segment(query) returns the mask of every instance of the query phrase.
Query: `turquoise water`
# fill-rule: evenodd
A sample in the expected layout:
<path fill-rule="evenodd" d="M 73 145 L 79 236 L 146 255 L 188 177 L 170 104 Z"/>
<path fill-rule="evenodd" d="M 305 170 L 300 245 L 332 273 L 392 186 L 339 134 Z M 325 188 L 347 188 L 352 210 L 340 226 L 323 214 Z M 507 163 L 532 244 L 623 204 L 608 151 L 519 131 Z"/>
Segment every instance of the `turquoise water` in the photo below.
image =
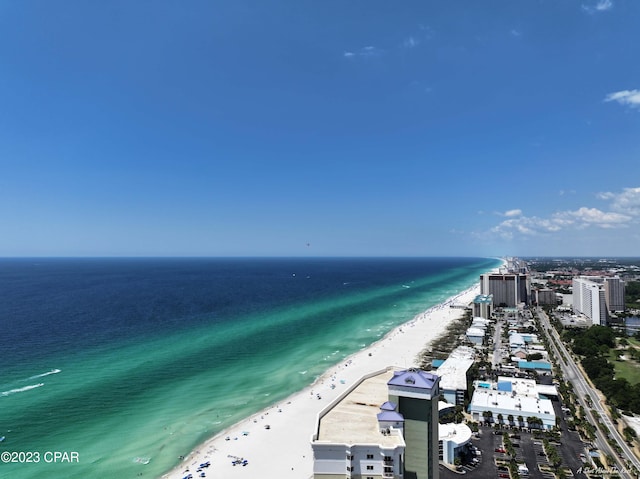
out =
<path fill-rule="evenodd" d="M 7 300 L 0 310 L 5 332 L 1 345 L 7 359 L 0 376 L 0 436 L 5 436 L 0 451 L 34 451 L 40 453 L 39 462 L 0 464 L 0 477 L 101 478 L 158 477 L 176 465 L 179 459 L 208 437 L 303 388 L 332 365 L 383 336 L 394 327 L 477 282 L 479 274 L 500 264 L 495 259 L 333 260 L 240 260 L 221 263 L 213 260 L 156 260 L 140 263 L 112 260 L 93 263 L 58 260 L 37 268 L 16 260 L 2 263 L 1 285 Z M 76 452 L 80 461 L 71 463 L 45 462 L 46 451 Z"/>

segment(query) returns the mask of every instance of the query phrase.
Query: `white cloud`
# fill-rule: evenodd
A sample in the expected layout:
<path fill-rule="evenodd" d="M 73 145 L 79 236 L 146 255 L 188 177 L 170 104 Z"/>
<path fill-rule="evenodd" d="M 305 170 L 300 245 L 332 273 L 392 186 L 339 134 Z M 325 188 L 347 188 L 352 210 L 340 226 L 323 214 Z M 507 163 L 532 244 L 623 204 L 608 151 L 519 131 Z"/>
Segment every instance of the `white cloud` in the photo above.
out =
<path fill-rule="evenodd" d="M 521 216 L 519 217 L 506 220 L 491 229 L 490 233 L 506 239 L 511 239 L 517 234 L 524 236 L 534 236 L 559 231 L 564 227 L 571 224 L 571 220 L 565 218 L 555 217 L 550 219 L 546 219 L 537 217 L 529 217 Z"/>
<path fill-rule="evenodd" d="M 364 57 L 372 57 L 380 55 L 384 51 L 373 46 L 366 46 L 356 51 L 344 51 L 343 55 L 345 58 Z"/>
<path fill-rule="evenodd" d="M 512 29 L 510 32 L 511 35 L 515 37 L 519 37 L 522 36 L 522 32 L 516 29 Z"/>
<path fill-rule="evenodd" d="M 640 187 L 626 188 L 621 192 L 617 193 L 606 192 L 596 195 L 600 199 L 609 202 L 609 210 L 583 206 L 575 210 L 570 210 L 555 212 L 547 218 L 522 215 L 522 211 L 518 209 L 509 210 L 498 214 L 508 218 L 483 233 L 476 233 L 477 237 L 486 238 L 497 236 L 509 240 L 518 237 L 522 238 L 554 234 L 566 230 L 582 230 L 593 227 L 603 229 L 614 229 L 625 228 L 640 221 Z"/>
<path fill-rule="evenodd" d="M 601 11 L 605 11 L 610 9 L 614 6 L 612 0 L 601 0 L 595 5 L 596 10 Z"/>
<path fill-rule="evenodd" d="M 513 210 L 509 210 L 503 213 L 504 216 L 509 217 L 519 216 L 522 214 L 522 210 L 518 209 L 511 209 Z"/>
<path fill-rule="evenodd" d="M 574 218 L 578 227 L 584 227 L 590 225 L 594 225 L 603 228 L 610 228 L 623 226 L 627 226 L 629 221 L 633 218 L 630 216 L 614 212 L 604 212 L 596 208 L 582 207 L 575 211 L 570 211 L 556 214 L 558 218 L 566 217 L 568 216 Z"/>
<path fill-rule="evenodd" d="M 590 14 L 595 14 L 595 13 L 607 11 L 613 8 L 613 0 L 600 0 L 594 5 L 582 5 L 582 9 L 586 12 Z"/>
<path fill-rule="evenodd" d="M 381 51 L 375 47 L 373 46 L 366 46 L 360 50 L 360 54 L 364 56 L 374 56 L 378 55 Z"/>
<path fill-rule="evenodd" d="M 615 101 L 623 105 L 638 108 L 640 108 L 640 90 L 633 89 L 635 90 L 624 90 L 608 94 L 603 101 L 608 102 Z"/>
<path fill-rule="evenodd" d="M 619 213 L 632 216 L 640 216 L 640 187 L 634 188 L 626 188 L 620 193 L 615 193 L 607 192 L 598 194 L 598 198 L 611 201 L 611 209 Z"/>
<path fill-rule="evenodd" d="M 410 36 L 403 41 L 403 46 L 406 48 L 412 48 L 416 47 L 419 43 L 419 40 L 418 40 L 412 36 Z"/>

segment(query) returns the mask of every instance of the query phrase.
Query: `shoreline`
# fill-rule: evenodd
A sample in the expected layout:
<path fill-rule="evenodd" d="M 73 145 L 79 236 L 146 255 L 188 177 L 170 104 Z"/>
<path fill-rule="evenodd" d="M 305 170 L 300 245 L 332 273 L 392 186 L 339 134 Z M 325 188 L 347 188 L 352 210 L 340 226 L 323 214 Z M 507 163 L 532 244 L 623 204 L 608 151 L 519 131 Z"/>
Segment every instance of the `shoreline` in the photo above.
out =
<path fill-rule="evenodd" d="M 392 366 L 404 368 L 417 367 L 419 354 L 440 335 L 452 321 L 460 317 L 463 311 L 450 306 L 459 302 L 467 306 L 480 291 L 479 282 L 420 313 L 410 320 L 398 326 L 377 341 L 331 366 L 308 386 L 277 403 L 236 423 L 206 440 L 185 456 L 181 463 L 162 475 L 160 479 L 181 479 L 189 474 L 199 478 L 199 465 L 210 461 L 210 467 L 202 469 L 207 477 L 250 478 L 258 469 L 262 478 L 310 478 L 313 473 L 313 457 L 311 442 L 317 415 L 349 387 L 369 372 Z M 247 459 L 246 466 L 233 464 L 234 459 Z"/>

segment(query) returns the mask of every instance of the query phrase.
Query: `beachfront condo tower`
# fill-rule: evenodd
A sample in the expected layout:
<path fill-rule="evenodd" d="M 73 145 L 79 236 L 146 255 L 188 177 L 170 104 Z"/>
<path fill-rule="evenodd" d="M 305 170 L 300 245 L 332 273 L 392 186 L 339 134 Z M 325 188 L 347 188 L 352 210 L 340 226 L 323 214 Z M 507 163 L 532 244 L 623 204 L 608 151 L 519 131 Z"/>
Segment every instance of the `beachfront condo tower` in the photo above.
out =
<path fill-rule="evenodd" d="M 493 307 L 516 307 L 522 303 L 529 304 L 530 280 L 528 274 L 516 273 L 488 273 L 480 275 L 481 295 L 492 295 L 493 303 Z"/>
<path fill-rule="evenodd" d="M 315 432 L 311 440 L 314 457 L 314 479 L 438 479 L 439 446 L 438 421 L 439 376 L 416 369 L 400 370 L 391 367 L 365 376 L 319 413 Z"/>
<path fill-rule="evenodd" d="M 438 469 L 439 458 L 438 443 L 438 402 L 440 394 L 439 387 L 439 376 L 417 369 L 395 371 L 393 377 L 387 382 L 388 388 L 389 401 L 398 405 L 398 411 L 404 419 L 405 456 L 404 461 L 404 479 L 438 479 L 439 474 Z"/>

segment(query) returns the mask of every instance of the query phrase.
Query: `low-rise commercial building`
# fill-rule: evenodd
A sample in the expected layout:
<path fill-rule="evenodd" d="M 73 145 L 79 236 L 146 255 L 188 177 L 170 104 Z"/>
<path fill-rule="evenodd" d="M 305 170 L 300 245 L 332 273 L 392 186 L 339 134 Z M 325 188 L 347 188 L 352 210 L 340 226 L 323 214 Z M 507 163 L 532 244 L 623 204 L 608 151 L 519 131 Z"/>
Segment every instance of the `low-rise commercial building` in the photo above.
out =
<path fill-rule="evenodd" d="M 479 381 L 474 382 L 474 393 L 468 409 L 474 420 L 497 423 L 501 421 L 505 424 L 509 424 L 509 417 L 512 418 L 513 425 L 521 427 L 538 427 L 537 420 L 541 422 L 541 429 L 552 429 L 557 422 L 552 403 L 548 398 L 548 389 L 544 390 L 547 394 L 541 394 L 535 381 L 519 378 L 499 377 L 497 382 Z M 532 423 L 530 418 L 538 418 Z"/>

